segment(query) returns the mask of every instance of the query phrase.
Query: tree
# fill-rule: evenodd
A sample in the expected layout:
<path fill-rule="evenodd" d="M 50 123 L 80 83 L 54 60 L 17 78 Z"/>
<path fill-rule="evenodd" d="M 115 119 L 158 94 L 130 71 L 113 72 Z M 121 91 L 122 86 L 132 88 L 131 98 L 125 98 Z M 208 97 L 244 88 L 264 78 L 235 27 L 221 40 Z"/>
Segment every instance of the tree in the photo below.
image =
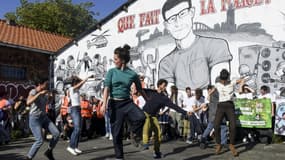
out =
<path fill-rule="evenodd" d="M 28 2 L 28 0 L 21 0 L 21 5 L 16 10 L 16 12 L 12 12 L 6 13 L 5 17 L 9 19 L 9 18 L 14 19 L 18 25 L 23 25 L 32 28 L 50 32 L 63 35 L 65 36 L 74 37 L 78 35 L 84 31 L 89 29 L 96 24 L 96 20 L 92 17 L 96 14 L 89 9 L 95 5 L 91 2 L 86 2 L 78 4 L 72 4 L 72 0 L 41 0 L 43 1 L 36 0 L 36 2 Z"/>

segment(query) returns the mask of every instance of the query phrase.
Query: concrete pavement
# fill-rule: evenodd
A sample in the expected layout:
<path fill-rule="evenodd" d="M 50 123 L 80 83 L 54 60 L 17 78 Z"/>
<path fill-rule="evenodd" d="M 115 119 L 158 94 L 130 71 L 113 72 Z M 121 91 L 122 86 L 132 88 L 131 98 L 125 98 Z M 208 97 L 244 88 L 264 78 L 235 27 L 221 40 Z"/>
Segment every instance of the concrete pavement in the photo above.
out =
<path fill-rule="evenodd" d="M 214 155 L 214 144 L 210 145 L 207 149 L 203 150 L 200 149 L 198 144 L 189 145 L 182 141 L 169 141 L 161 145 L 161 150 L 164 155 L 163 159 L 168 160 L 237 160 L 278 160 L 285 159 L 285 144 L 273 144 L 269 145 L 261 144 L 240 144 L 236 145 L 237 149 L 240 154 L 240 157 L 233 157 L 229 151 L 225 149 L 223 154 L 219 155 Z M 54 150 L 54 156 L 56 160 L 99 160 L 114 159 L 114 152 L 112 142 L 104 138 L 98 138 L 82 142 L 79 144 L 79 148 L 83 150 L 83 154 L 76 156 L 71 155 L 70 153 L 65 150 L 68 145 L 67 141 L 60 140 L 55 149 Z M 30 137 L 13 142 L 8 145 L 4 145 L 0 146 L 0 160 L 14 160 L 21 159 L 27 153 L 31 146 L 34 138 Z M 140 148 L 136 148 L 132 146 L 130 142 L 124 140 L 124 144 L 125 160 L 152 160 L 152 149 L 144 151 L 140 151 Z M 43 154 L 47 148 L 48 142 L 45 142 L 39 151 L 34 159 L 37 160 L 45 160 L 47 159 Z"/>

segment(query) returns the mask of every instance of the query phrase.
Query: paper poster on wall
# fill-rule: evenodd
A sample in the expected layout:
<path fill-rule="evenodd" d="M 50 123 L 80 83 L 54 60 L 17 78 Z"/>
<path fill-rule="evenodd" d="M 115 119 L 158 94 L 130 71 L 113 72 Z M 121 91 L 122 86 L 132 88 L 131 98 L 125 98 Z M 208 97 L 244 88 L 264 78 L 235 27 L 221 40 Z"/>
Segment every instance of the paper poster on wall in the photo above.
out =
<path fill-rule="evenodd" d="M 237 99 L 234 101 L 235 105 L 235 110 L 237 121 L 237 125 L 246 128 L 270 128 L 272 127 L 271 112 L 271 107 L 272 107 L 270 99 L 256 99 L 252 100 L 248 99 Z"/>
<path fill-rule="evenodd" d="M 276 109 L 275 122 L 274 133 L 277 135 L 285 135 L 285 99 L 280 99 L 276 101 Z"/>

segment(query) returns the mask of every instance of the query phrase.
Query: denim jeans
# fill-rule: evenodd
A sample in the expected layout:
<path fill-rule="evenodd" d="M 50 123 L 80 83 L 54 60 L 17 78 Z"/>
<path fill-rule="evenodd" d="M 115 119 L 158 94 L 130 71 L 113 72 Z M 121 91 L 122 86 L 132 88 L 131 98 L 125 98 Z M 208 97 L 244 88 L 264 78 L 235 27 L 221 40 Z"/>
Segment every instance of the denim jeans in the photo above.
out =
<path fill-rule="evenodd" d="M 70 143 L 70 147 L 73 148 L 73 149 L 78 148 L 78 144 L 80 139 L 81 125 L 82 123 L 81 110 L 80 106 L 73 106 L 71 107 L 70 108 L 71 116 L 73 123 L 74 128 L 71 136 Z"/>
<path fill-rule="evenodd" d="M 105 126 L 106 134 L 109 133 L 107 134 L 111 134 L 111 129 L 110 118 L 109 111 L 106 111 L 105 116 L 104 114 L 105 122 Z"/>
<path fill-rule="evenodd" d="M 227 126 L 225 125 L 221 125 L 221 144 L 227 144 Z M 206 138 L 210 133 L 214 127 L 214 122 L 209 122 L 206 129 L 204 131 L 202 137 L 203 139 L 207 139 Z"/>
<path fill-rule="evenodd" d="M 198 119 L 197 118 L 194 114 L 193 114 L 189 116 L 190 126 L 190 135 L 189 140 L 192 141 L 195 137 L 195 131 L 197 134 L 198 135 L 202 134 L 202 128 L 200 120 Z"/>
<path fill-rule="evenodd" d="M 46 115 L 42 116 L 36 116 L 30 115 L 29 121 L 29 125 L 32 132 L 36 140 L 32 146 L 28 154 L 28 157 L 33 158 L 36 154 L 39 149 L 43 143 L 42 130 L 42 128 L 44 128 L 49 131 L 52 135 L 52 139 L 50 140 L 49 147 L 51 149 L 53 149 L 56 145 L 59 139 L 59 136 L 60 134 L 57 128 L 54 124 Z"/>
<path fill-rule="evenodd" d="M 0 143 L 6 141 L 10 141 L 10 137 L 8 133 L 4 127 L 3 123 L 5 122 L 0 121 Z"/>

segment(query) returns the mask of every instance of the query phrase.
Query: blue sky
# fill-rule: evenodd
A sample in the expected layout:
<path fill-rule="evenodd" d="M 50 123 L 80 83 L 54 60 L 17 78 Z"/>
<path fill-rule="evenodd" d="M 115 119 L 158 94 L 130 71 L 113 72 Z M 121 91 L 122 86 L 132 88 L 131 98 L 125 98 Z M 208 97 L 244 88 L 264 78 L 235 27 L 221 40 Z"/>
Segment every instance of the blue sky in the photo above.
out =
<path fill-rule="evenodd" d="M 126 0 L 72 0 L 72 3 L 76 4 L 78 3 L 92 1 L 95 5 L 91 10 L 95 12 L 99 12 L 100 14 L 101 15 L 94 17 L 99 20 L 107 16 L 108 15 L 117 8 L 124 3 L 128 1 Z M 20 0 L 0 0 L 0 19 L 5 19 L 4 17 L 5 13 L 10 12 L 12 12 L 16 10 L 16 8 L 20 6 Z M 36 1 L 34 0 L 28 0 L 31 2 Z"/>

